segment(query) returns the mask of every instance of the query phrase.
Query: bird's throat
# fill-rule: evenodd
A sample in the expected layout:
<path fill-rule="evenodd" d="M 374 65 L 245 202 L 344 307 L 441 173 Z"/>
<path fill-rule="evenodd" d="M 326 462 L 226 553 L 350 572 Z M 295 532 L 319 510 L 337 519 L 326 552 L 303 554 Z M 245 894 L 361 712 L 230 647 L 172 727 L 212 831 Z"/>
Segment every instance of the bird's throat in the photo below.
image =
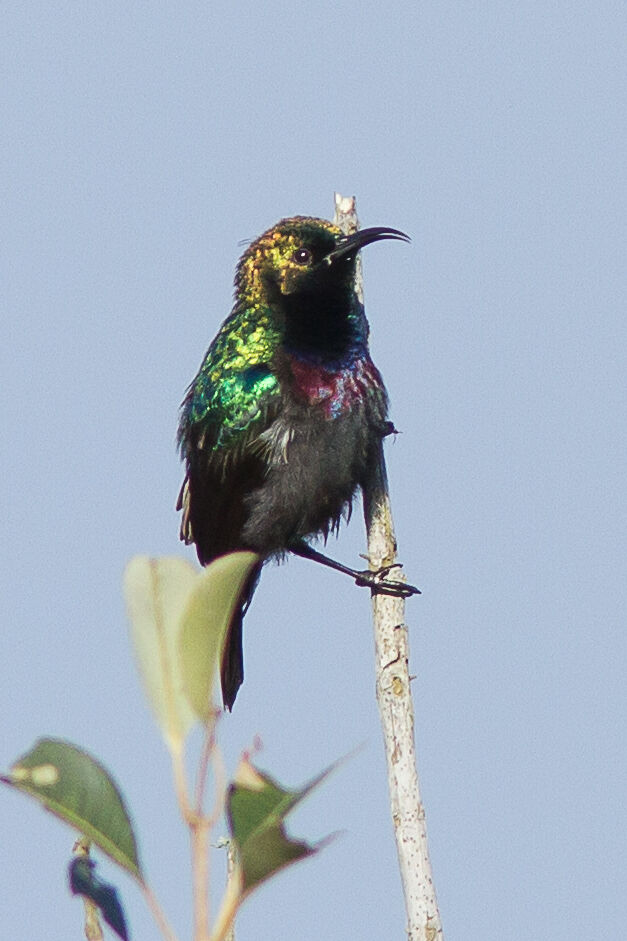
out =
<path fill-rule="evenodd" d="M 307 294 L 302 293 L 283 297 L 281 305 L 284 322 L 284 348 L 288 353 L 329 368 L 338 367 L 354 359 L 355 355 L 367 351 L 367 325 L 363 311 L 352 291 L 349 299 L 343 290 L 325 293 Z"/>

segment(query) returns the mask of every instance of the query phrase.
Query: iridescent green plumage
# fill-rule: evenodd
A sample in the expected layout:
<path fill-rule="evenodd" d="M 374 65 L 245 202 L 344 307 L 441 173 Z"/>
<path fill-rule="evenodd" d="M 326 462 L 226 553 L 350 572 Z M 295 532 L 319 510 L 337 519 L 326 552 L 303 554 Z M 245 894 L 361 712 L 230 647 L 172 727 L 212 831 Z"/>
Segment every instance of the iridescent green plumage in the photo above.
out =
<path fill-rule="evenodd" d="M 217 425 L 218 433 L 212 445 L 214 449 L 237 443 L 238 436 L 246 432 L 255 421 L 263 418 L 264 410 L 280 396 L 279 379 L 270 367 L 281 345 L 284 331 L 272 302 L 272 284 L 278 292 L 295 276 L 302 275 L 302 266 L 292 260 L 292 256 L 304 242 L 317 245 L 321 251 L 332 250 L 341 233 L 338 228 L 324 220 L 296 217 L 282 222 L 265 233 L 249 247 L 238 264 L 235 281 L 235 304 L 230 316 L 224 323 L 212 343 L 185 400 L 179 440 L 183 442 L 186 423 Z"/>
<path fill-rule="evenodd" d="M 265 365 L 272 359 L 280 338 L 278 332 L 273 329 L 267 312 L 255 308 L 241 307 L 222 327 L 207 353 L 199 372 L 192 385 L 187 402 L 188 406 L 187 419 L 193 423 L 208 421 L 215 422 L 220 428 L 214 447 L 219 447 L 239 432 L 245 430 L 258 415 L 261 401 L 278 394 L 278 381 Z"/>

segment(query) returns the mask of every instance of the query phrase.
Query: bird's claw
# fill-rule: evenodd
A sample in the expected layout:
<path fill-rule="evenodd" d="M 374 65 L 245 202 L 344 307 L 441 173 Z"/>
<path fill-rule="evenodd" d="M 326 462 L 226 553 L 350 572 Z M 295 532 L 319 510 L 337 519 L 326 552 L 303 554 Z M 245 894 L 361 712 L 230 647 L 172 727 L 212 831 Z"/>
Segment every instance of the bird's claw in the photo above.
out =
<path fill-rule="evenodd" d="M 361 587 L 369 587 L 374 593 L 384 594 L 403 598 L 407 598 L 415 594 L 421 594 L 420 590 L 413 586 L 403 581 L 393 580 L 388 580 L 388 576 L 392 569 L 403 567 L 398 563 L 394 563 L 375 570 L 367 570 L 358 572 L 355 578 L 355 583 Z"/>

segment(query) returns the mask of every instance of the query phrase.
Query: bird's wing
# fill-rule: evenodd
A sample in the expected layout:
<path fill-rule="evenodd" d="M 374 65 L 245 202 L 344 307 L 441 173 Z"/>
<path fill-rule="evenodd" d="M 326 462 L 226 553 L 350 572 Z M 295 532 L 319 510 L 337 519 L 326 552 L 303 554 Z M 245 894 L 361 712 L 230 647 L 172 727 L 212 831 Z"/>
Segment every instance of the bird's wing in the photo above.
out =
<path fill-rule="evenodd" d="M 177 508 L 182 510 L 181 537 L 186 543 L 195 542 L 201 564 L 231 550 L 242 548 L 241 531 L 246 519 L 245 496 L 262 483 L 266 470 L 263 447 L 258 446 L 260 437 L 274 420 L 280 407 L 281 395 L 279 380 L 267 364 L 259 363 L 240 369 L 207 369 L 205 363 L 189 390 L 183 405 L 179 433 L 179 441 L 187 472 L 180 494 Z"/>

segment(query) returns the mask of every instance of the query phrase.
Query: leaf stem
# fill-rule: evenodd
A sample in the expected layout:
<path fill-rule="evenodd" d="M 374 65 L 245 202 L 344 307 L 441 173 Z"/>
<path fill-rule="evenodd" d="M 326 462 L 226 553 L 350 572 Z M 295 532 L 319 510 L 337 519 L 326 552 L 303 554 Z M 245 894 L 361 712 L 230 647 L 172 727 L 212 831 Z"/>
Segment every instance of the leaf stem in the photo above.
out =
<path fill-rule="evenodd" d="M 147 883 L 141 881 L 139 883 L 148 906 L 156 922 L 163 937 L 168 941 L 178 941 L 177 937 L 168 922 L 153 891 Z"/>
<path fill-rule="evenodd" d="M 205 817 L 196 816 L 194 822 L 190 824 L 192 862 L 193 876 L 194 918 L 194 935 L 195 941 L 209 941 L 209 914 L 208 891 L 209 863 L 209 848 L 208 844 L 209 822 Z"/>
<path fill-rule="evenodd" d="M 169 739 L 168 744 L 171 758 L 175 791 L 180 811 L 185 823 L 189 825 L 196 815 L 191 806 L 188 795 L 188 789 L 184 758 L 184 747 L 181 739 Z"/>
<path fill-rule="evenodd" d="M 213 733 L 208 726 L 199 767 L 196 792 L 196 804 L 194 808 L 190 803 L 184 756 L 184 747 L 179 740 L 169 742 L 175 789 L 181 814 L 190 831 L 190 841 L 192 872 L 194 916 L 194 941 L 209 941 L 209 911 L 208 894 L 209 852 L 208 841 L 209 821 L 202 813 L 202 807 L 206 777 L 206 767 L 213 748 Z"/>
<path fill-rule="evenodd" d="M 203 814 L 204 801 L 209 763 L 214 753 L 216 745 L 216 738 L 215 731 L 218 714 L 214 713 L 205 725 L 203 743 L 196 780 L 195 797 L 194 801 L 196 813 L 200 816 Z"/>

